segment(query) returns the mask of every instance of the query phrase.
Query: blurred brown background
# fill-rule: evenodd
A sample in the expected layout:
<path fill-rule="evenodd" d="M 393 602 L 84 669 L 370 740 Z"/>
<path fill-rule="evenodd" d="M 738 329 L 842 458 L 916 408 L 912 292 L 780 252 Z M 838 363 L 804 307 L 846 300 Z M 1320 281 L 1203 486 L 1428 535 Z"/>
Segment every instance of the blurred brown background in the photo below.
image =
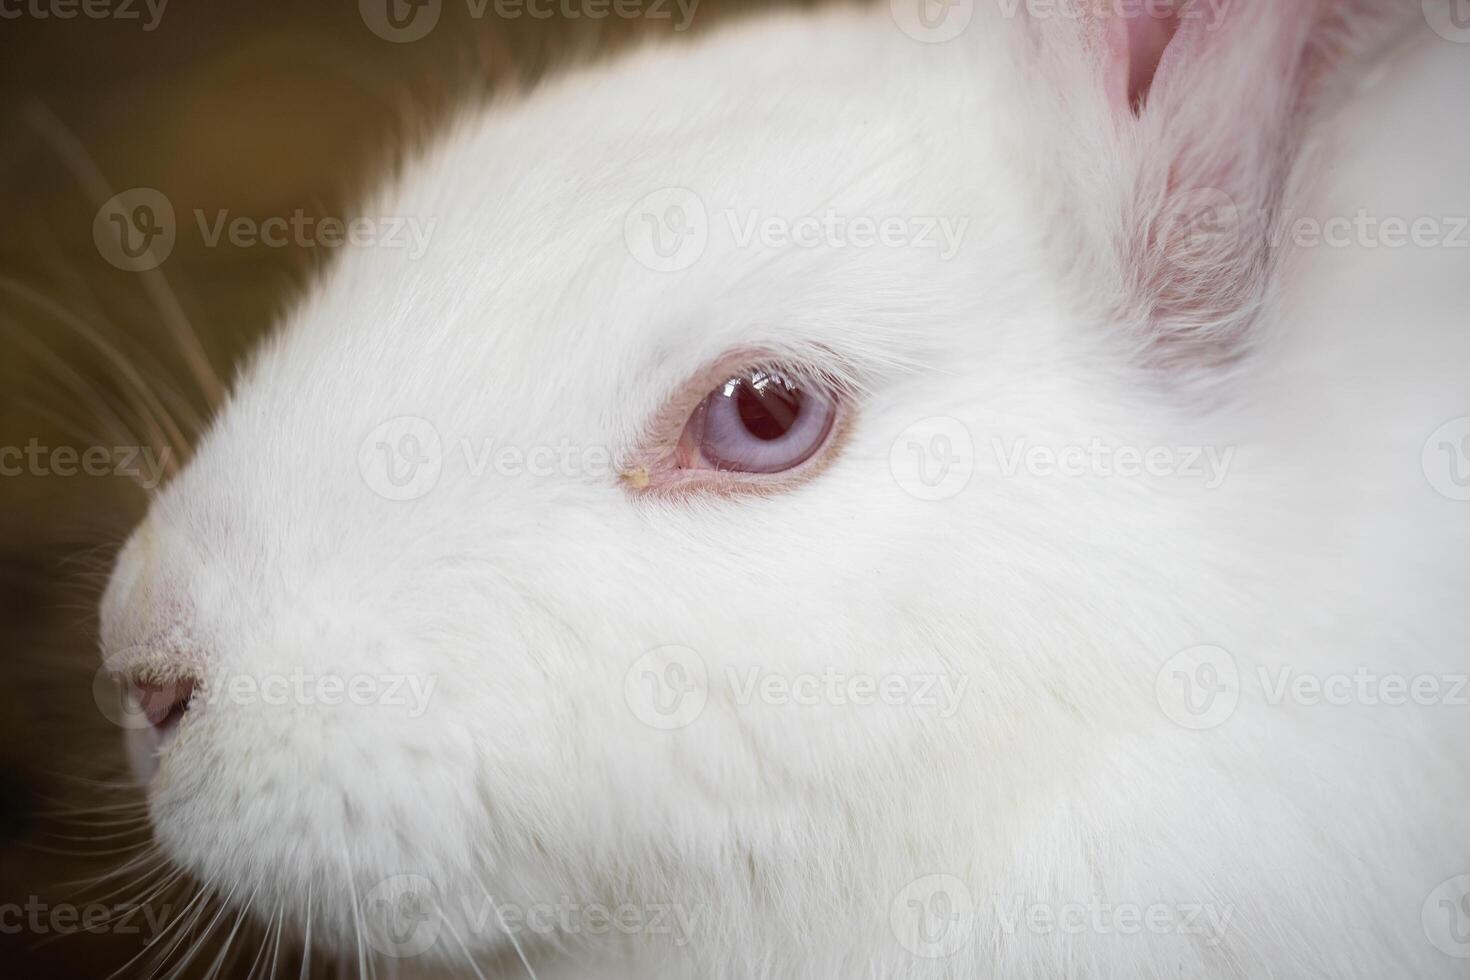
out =
<path fill-rule="evenodd" d="M 638 17 L 588 16 L 610 8 L 597 0 L 540 0 L 550 17 L 533 17 L 515 1 L 441 0 L 438 21 L 421 38 L 391 43 L 368 27 L 389 0 L 204 2 L 143 0 L 0 0 L 0 451 L 42 447 L 41 467 L 10 454 L 0 489 L 0 974 L 12 977 L 148 976 L 157 947 L 130 964 L 151 930 L 141 913 L 88 933 L 68 917 L 97 902 L 112 912 L 148 895 L 134 874 L 87 882 L 145 851 L 138 794 L 128 785 L 120 734 L 94 702 L 96 601 L 113 552 L 146 504 L 146 496 L 122 475 L 61 475 L 59 448 L 176 443 L 173 432 L 155 432 L 148 419 L 170 417 L 185 436 L 208 415 L 210 399 L 189 366 L 203 357 L 224 377 L 331 249 L 207 244 L 194 222 L 195 210 L 249 217 L 340 216 L 402 143 L 432 131 L 434 120 L 460 99 L 528 85 L 547 72 L 645 37 L 679 42 L 762 3 L 721 0 L 693 0 L 632 0 Z M 139 186 L 165 194 L 177 214 L 175 244 L 155 273 L 128 271 L 111 265 L 93 238 L 94 219 L 109 195 Z M 257 942 L 218 975 L 247 977 Z M 214 951 L 202 950 L 184 975 L 207 974 Z M 291 950 L 280 951 L 282 973 L 299 968 Z M 181 890 L 151 898 L 154 909 L 190 892 Z M 332 975 L 318 957 L 312 976 Z"/>

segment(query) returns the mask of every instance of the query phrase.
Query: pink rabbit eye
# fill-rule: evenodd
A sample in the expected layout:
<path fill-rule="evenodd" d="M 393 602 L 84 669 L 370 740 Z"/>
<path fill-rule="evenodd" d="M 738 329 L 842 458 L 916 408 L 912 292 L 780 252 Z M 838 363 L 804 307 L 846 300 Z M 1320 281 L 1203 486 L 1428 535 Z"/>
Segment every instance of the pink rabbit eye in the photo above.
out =
<path fill-rule="evenodd" d="M 710 393 L 691 416 L 682 441 L 693 461 L 711 469 L 770 475 L 790 470 L 809 460 L 828 440 L 837 411 L 835 399 L 815 385 L 808 385 L 775 371 L 753 370 L 742 376 L 731 378 Z"/>
<path fill-rule="evenodd" d="M 767 494 L 789 489 L 821 472 L 836 455 L 853 420 L 849 381 L 831 355 L 832 369 L 781 366 L 747 350 L 726 356 L 680 388 L 650 423 L 640 446 L 633 447 L 620 467 L 619 479 L 629 491 L 659 493 Z"/>

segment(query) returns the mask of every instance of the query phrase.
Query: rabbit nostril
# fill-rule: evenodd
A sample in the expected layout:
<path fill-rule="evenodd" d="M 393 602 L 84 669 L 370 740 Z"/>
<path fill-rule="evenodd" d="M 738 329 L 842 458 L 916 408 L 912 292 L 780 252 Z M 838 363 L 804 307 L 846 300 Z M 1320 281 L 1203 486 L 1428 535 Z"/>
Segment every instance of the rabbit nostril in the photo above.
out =
<path fill-rule="evenodd" d="M 162 684 L 138 682 L 132 683 L 132 689 L 141 709 L 152 727 L 159 730 L 171 729 L 188 709 L 195 687 L 195 681 L 187 678 Z"/>

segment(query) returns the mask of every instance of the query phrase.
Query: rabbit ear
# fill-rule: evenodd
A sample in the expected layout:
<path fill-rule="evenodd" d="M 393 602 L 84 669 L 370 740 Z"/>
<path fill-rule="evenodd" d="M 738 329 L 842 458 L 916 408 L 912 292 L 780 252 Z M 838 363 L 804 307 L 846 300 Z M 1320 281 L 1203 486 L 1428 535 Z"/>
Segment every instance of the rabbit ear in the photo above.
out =
<path fill-rule="evenodd" d="M 1140 357 L 1150 363 L 1196 369 L 1234 360 L 1251 340 L 1251 325 L 1267 293 L 1276 256 L 1269 244 L 1301 146 L 1304 123 L 1330 70 L 1382 23 L 1375 15 L 1394 5 L 1388 0 L 1091 0 L 1081 26 L 1036 23 L 1036 30 L 1071 33 L 1055 40 L 1086 49 L 1072 54 L 1068 85 L 1080 82 L 1075 72 L 1085 71 L 1106 108 L 1071 109 L 1070 130 L 1082 134 L 1089 182 L 1104 178 L 1101 200 L 1095 182 L 1076 190 L 1095 197 L 1075 207 L 1082 213 L 1084 262 L 1106 277 L 1104 288 L 1116 296 L 1108 315 L 1136 330 Z M 1067 58 L 1052 47 L 1053 66 Z"/>
<path fill-rule="evenodd" d="M 1153 10 L 1139 9 L 1134 17 L 1117 7 L 1105 5 L 1098 9 L 1097 33 L 1103 38 L 1102 60 L 1106 77 L 1104 85 L 1116 112 L 1138 112 L 1144 103 L 1164 56 L 1180 26 L 1178 4 L 1172 0 L 1164 0 Z"/>

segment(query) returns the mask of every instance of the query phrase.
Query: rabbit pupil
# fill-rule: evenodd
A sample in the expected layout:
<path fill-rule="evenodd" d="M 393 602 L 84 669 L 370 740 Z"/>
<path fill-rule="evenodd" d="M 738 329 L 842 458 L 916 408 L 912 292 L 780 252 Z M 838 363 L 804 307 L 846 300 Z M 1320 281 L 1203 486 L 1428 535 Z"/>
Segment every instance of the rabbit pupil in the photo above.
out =
<path fill-rule="evenodd" d="M 739 418 L 746 431 L 762 441 L 773 441 L 782 437 L 789 431 L 801 411 L 803 396 L 800 390 L 783 381 L 766 377 L 752 381 L 741 381 L 734 394 Z"/>

